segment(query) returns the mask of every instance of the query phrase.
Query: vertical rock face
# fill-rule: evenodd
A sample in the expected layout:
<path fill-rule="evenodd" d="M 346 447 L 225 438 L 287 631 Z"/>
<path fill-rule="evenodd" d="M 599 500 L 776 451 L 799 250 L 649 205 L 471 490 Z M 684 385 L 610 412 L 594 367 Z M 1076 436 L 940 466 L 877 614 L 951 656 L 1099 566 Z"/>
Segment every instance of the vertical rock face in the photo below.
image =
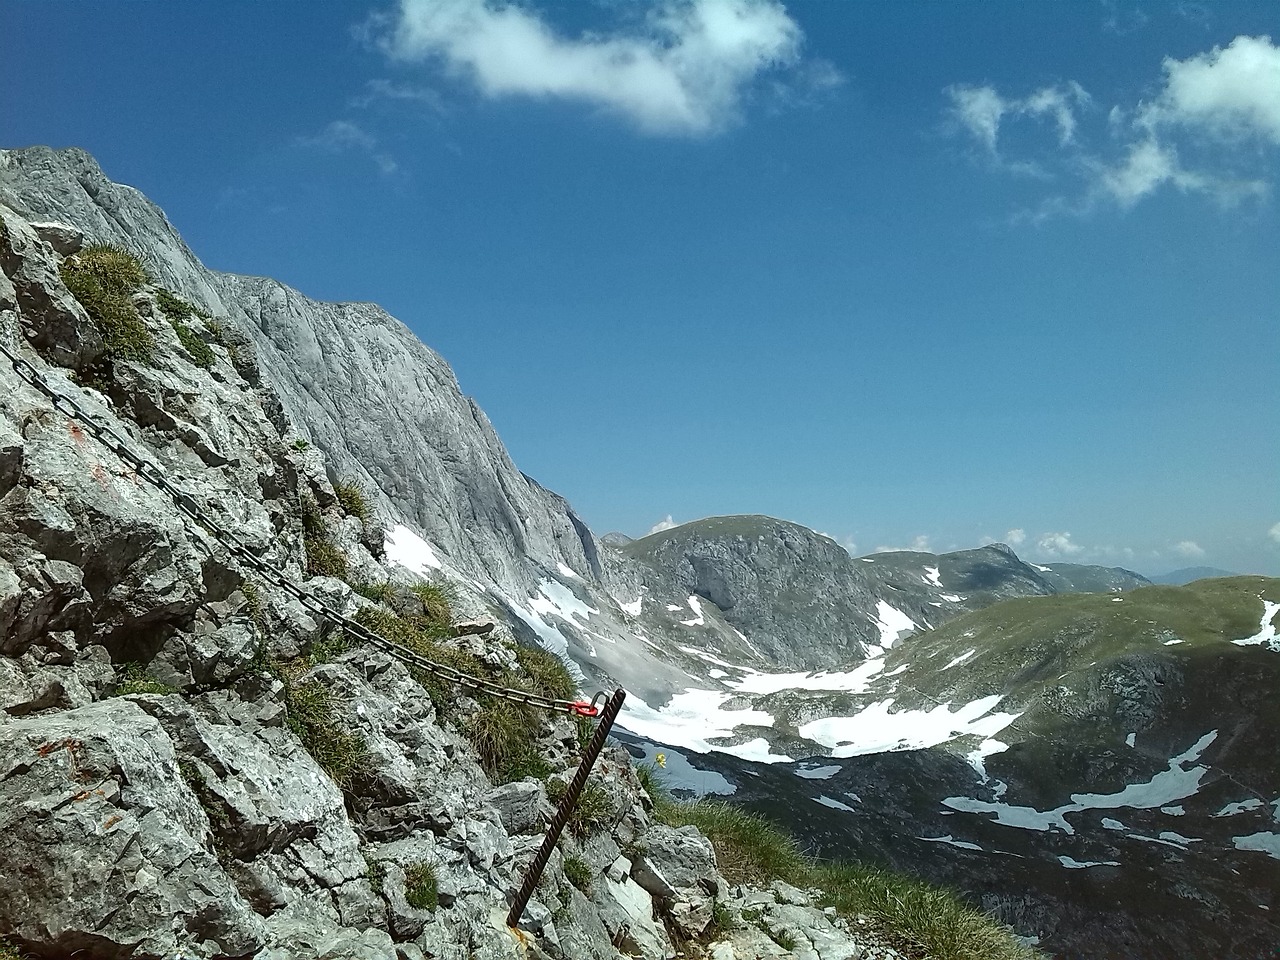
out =
<path fill-rule="evenodd" d="M 414 523 L 461 571 L 506 585 L 510 593 L 533 582 L 537 568 L 562 562 L 583 573 L 597 569 L 595 540 L 565 501 L 519 473 L 480 408 L 462 394 L 449 365 L 376 304 L 317 302 L 274 280 L 213 272 L 199 262 L 158 207 L 133 188 L 112 182 L 84 150 L 35 147 L 0 152 L 0 199 L 30 219 L 71 223 L 93 240 L 118 244 L 135 253 L 163 285 L 248 332 L 286 413 L 305 437 L 324 451 L 334 472 L 367 481 L 381 501 L 382 513 Z"/>

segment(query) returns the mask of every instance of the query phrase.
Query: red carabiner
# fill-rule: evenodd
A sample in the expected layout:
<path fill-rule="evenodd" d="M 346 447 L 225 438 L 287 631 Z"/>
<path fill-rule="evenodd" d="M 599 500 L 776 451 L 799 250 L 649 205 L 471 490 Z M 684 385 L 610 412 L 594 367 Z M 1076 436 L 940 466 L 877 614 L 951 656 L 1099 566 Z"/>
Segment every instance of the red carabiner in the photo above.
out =
<path fill-rule="evenodd" d="M 593 701 L 575 701 L 570 706 L 570 710 L 574 715 L 584 717 L 591 718 L 598 717 L 600 710 L 594 705 Z"/>

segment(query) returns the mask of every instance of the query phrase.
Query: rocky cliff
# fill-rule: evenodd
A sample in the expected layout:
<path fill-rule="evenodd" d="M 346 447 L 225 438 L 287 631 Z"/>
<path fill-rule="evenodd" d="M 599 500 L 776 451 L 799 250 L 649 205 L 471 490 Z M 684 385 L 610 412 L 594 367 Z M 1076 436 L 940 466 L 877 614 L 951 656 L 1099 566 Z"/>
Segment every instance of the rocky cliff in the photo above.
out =
<path fill-rule="evenodd" d="M 333 629 L 338 617 L 355 617 L 425 654 L 495 683 L 571 697 L 574 683 L 556 658 L 520 645 L 503 621 L 481 635 L 453 629 L 448 585 L 384 560 L 381 518 L 399 520 L 396 487 L 379 497 L 370 482 L 396 463 L 369 464 L 328 393 L 340 387 L 319 366 L 384 362 L 426 423 L 441 409 L 471 427 L 454 439 L 452 460 L 435 449 L 413 452 L 415 482 L 440 481 L 440 500 L 403 506 L 443 544 L 458 545 L 469 521 L 482 541 L 458 566 L 517 573 L 531 546 L 590 570 L 589 542 L 561 501 L 518 475 L 441 363 L 373 307 L 306 304 L 307 323 L 288 323 L 302 299 L 275 283 L 205 273 L 156 209 L 133 191 L 107 183 L 83 153 L 35 150 L 3 154 L 3 198 L 22 207 L 0 206 L 0 342 L 12 357 L 0 364 L 0 953 L 52 958 L 444 958 L 673 956 L 679 943 L 742 958 L 780 953 L 760 926 L 740 923 L 746 903 L 782 904 L 781 896 L 728 884 L 705 837 L 656 822 L 624 751 L 608 750 L 570 834 L 551 860 L 517 937 L 500 920 L 578 754 L 580 730 L 568 719 L 460 689 Z M 893 953 L 802 898 L 786 908 L 814 955 L 831 960 Z M 473 595 L 456 595 L 453 614 L 490 613 Z M 465 475 L 481 459 L 491 476 L 470 490 Z M 118 249 L 83 246 L 126 239 L 146 267 Z"/>

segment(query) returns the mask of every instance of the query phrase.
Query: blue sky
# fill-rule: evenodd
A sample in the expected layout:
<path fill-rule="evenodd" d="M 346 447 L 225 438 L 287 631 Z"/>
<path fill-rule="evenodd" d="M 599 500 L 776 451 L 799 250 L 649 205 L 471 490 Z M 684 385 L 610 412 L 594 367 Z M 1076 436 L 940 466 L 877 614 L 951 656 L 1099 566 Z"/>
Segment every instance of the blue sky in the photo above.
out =
<path fill-rule="evenodd" d="M 84 146 L 113 178 L 137 186 L 163 207 L 199 256 L 217 269 L 274 276 L 319 299 L 377 300 L 449 360 L 525 472 L 568 497 L 594 530 L 641 535 L 661 520 L 753 511 L 800 521 L 866 554 L 879 547 L 961 548 L 1001 538 L 1032 559 L 1116 563 L 1151 573 L 1199 563 L 1280 575 L 1280 222 L 1280 48 L 1280 9 L 1273 3 L 779 3 L 745 0 L 483 4 L 477 0 L 365 3 L 0 3 L 3 145 Z"/>

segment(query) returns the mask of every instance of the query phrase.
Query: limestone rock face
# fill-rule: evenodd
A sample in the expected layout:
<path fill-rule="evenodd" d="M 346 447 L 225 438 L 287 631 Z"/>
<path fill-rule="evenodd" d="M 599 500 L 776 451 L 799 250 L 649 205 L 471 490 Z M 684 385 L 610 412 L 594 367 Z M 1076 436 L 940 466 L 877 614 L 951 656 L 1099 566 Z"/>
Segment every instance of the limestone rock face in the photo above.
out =
<path fill-rule="evenodd" d="M 504 583 L 523 584 L 530 579 L 529 565 L 545 566 L 559 561 L 584 572 L 598 568 L 595 539 L 563 499 L 518 472 L 481 409 L 462 393 L 449 366 L 399 322 L 372 303 L 319 303 L 275 281 L 209 271 L 198 261 L 160 210 L 135 189 L 111 182 L 86 152 L 36 147 L 0 152 L 0 199 L 29 217 L 72 224 L 93 240 L 119 244 L 136 253 L 159 282 L 248 333 L 287 415 L 303 434 L 325 453 L 334 472 L 364 481 L 379 502 L 380 513 L 414 524 L 465 571 Z"/>
<path fill-rule="evenodd" d="M 179 771 L 179 753 L 159 722 L 127 700 L 112 700 L 16 720 L 4 728 L 0 744 L 0 888 L 0 928 L 22 939 L 70 952 L 81 949 L 96 953 L 130 949 L 140 956 L 171 955 L 186 944 L 232 956 L 253 955 L 265 942 L 265 927 L 220 867 L 211 847 L 209 820 Z"/>

